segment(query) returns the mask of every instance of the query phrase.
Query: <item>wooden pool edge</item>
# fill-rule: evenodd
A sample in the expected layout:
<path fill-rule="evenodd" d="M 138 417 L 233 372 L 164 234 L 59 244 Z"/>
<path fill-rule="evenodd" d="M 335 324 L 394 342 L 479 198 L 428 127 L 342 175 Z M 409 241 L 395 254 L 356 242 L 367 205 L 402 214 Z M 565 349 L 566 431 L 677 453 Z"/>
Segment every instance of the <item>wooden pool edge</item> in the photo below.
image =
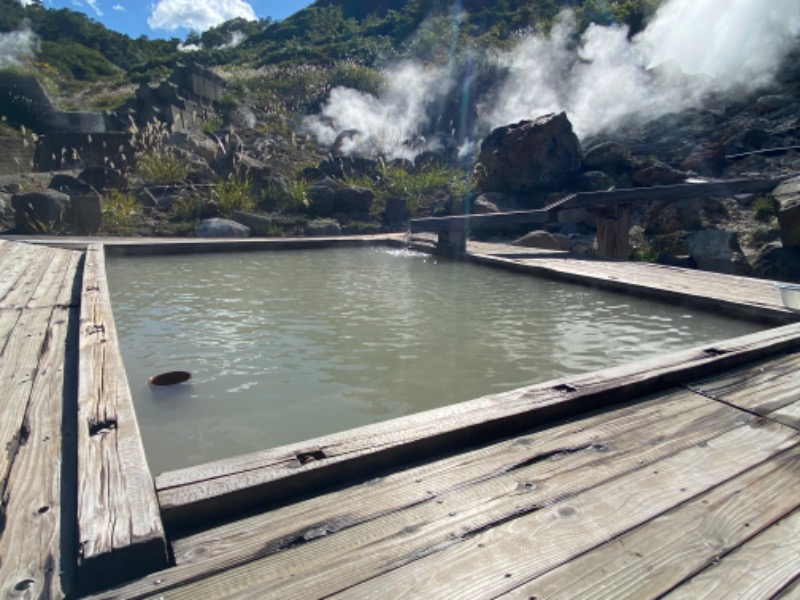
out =
<path fill-rule="evenodd" d="M 113 317 L 106 275 L 104 248 L 101 244 L 90 244 L 86 250 L 81 292 L 78 387 L 78 482 L 77 519 L 79 542 L 78 566 L 82 592 L 87 592 L 118 583 L 121 577 L 132 578 L 168 567 L 170 561 L 168 545 L 152 477 L 147 462 Z"/>
<path fill-rule="evenodd" d="M 651 360 L 549 382 L 307 441 L 163 474 L 152 480 L 142 449 L 134 449 L 135 460 L 118 469 L 138 474 L 133 488 L 145 494 L 143 513 L 127 499 L 124 480 L 110 481 L 109 498 L 121 505 L 107 507 L 105 515 L 95 519 L 86 511 L 81 512 L 81 534 L 81 541 L 100 540 L 102 551 L 81 559 L 82 571 L 99 577 L 119 567 L 130 578 L 132 565 L 139 574 L 168 567 L 167 534 L 226 519 L 251 509 L 273 506 L 344 483 L 367 479 L 387 469 L 451 453 L 561 419 L 574 416 L 677 385 L 686 381 L 800 347 L 800 325 L 791 325 Z M 405 245 L 403 235 L 324 239 L 211 241 L 207 240 L 155 240 L 86 244 L 87 256 L 102 257 L 102 285 L 90 284 L 87 273 L 83 293 L 104 295 L 108 317 L 102 328 L 81 313 L 81 353 L 90 329 L 102 332 L 100 345 L 120 359 L 109 380 L 124 385 L 115 395 L 131 405 L 131 413 L 108 431 L 81 420 L 83 460 L 103 454 L 92 446 L 92 431 L 101 431 L 102 440 L 120 437 L 142 447 L 114 328 L 105 274 L 105 255 L 122 256 L 252 250 L 276 250 Z M 596 287 L 673 301 L 674 295 L 660 295 L 649 288 L 578 275 L 568 276 L 477 252 L 467 256 L 468 261 Z M 108 514 L 145 515 L 146 533 L 115 544 L 109 537 Z M 774 307 L 764 307 L 757 316 L 750 306 L 743 309 L 741 317 L 772 323 L 796 322 L 797 316 Z M 95 472 L 94 481 L 81 489 L 84 499 L 104 485 L 94 467 L 81 463 L 82 477 Z M 709 299 L 693 294 L 682 294 L 680 303 L 709 310 Z M 91 306 L 89 297 L 80 306 Z M 94 531 L 94 539 L 83 535 Z"/>
<path fill-rule="evenodd" d="M 792 350 L 800 347 L 800 324 L 793 324 L 656 358 L 521 388 L 314 439 L 163 474 L 156 477 L 156 486 L 163 519 L 168 531 L 179 531 L 216 522 L 254 508 L 265 509 L 311 493 L 316 494 L 338 485 L 368 480 L 384 471 L 453 453 L 518 434 L 530 429 L 678 386 L 686 382 Z"/>

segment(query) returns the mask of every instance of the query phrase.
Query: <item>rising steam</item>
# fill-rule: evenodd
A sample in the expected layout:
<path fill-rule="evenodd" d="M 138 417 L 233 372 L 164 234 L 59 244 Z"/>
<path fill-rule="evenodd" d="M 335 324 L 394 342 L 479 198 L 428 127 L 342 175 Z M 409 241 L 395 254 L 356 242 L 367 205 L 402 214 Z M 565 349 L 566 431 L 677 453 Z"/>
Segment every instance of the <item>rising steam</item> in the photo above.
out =
<path fill-rule="evenodd" d="M 574 16 L 569 11 L 561 14 L 548 37 L 531 34 L 521 39 L 512 52 L 489 55 L 484 62 L 501 75 L 490 92 L 470 98 L 479 116 L 468 134 L 478 138 L 493 128 L 553 112 L 566 111 L 578 135 L 583 138 L 616 128 L 624 123 L 639 122 L 698 105 L 709 92 L 746 92 L 771 83 L 786 53 L 799 45 L 800 17 L 797 0 L 670 0 L 663 4 L 644 31 L 629 40 L 627 27 L 591 25 L 576 42 Z M 357 129 L 358 133 L 349 135 L 341 151 L 370 155 L 379 152 L 390 157 L 405 156 L 420 151 L 406 142 L 428 132 L 437 115 L 431 112 L 441 108 L 441 99 L 458 88 L 461 72 L 409 62 L 387 69 L 388 85 L 379 98 L 350 89 L 334 88 L 320 115 L 306 121 L 321 142 L 330 144 L 344 131 Z"/>
<path fill-rule="evenodd" d="M 21 66 L 26 60 L 30 60 L 34 58 L 38 52 L 39 48 L 39 37 L 31 31 L 27 26 L 25 29 L 6 33 L 0 33 L 0 68 L 15 67 Z"/>

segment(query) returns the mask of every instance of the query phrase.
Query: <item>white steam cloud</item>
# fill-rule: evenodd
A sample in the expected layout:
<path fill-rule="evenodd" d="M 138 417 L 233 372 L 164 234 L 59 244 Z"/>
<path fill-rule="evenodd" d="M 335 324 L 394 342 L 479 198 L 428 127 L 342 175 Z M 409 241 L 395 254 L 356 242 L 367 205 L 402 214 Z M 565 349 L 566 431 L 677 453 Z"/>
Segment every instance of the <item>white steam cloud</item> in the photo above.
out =
<path fill-rule="evenodd" d="M 0 34 L 0 68 L 21 66 L 26 58 L 31 59 L 38 53 L 40 40 L 37 35 L 28 28 L 21 30 Z"/>
<path fill-rule="evenodd" d="M 333 144 L 341 132 L 353 132 L 352 136 L 340 138 L 342 154 L 355 152 L 369 154 L 383 153 L 393 158 L 402 157 L 410 158 L 417 154 L 419 146 L 419 135 L 427 123 L 429 110 L 455 85 L 444 68 L 424 67 L 412 62 L 406 62 L 389 69 L 386 74 L 386 86 L 380 98 L 351 89 L 340 87 L 334 88 L 320 115 L 307 118 L 306 124 L 323 144 Z"/>
<path fill-rule="evenodd" d="M 631 40 L 626 27 L 591 25 L 575 44 L 575 18 L 568 12 L 562 14 L 548 37 L 530 35 L 521 40 L 513 51 L 496 54 L 489 59 L 505 75 L 495 83 L 491 98 L 475 98 L 480 118 L 474 135 L 484 135 L 489 129 L 552 112 L 566 111 L 579 136 L 583 138 L 632 122 L 636 122 L 698 105 L 709 92 L 747 91 L 771 83 L 785 55 L 800 42 L 800 0 L 669 0 L 660 8 L 646 29 Z M 359 130 L 344 151 L 374 155 L 376 145 L 389 157 L 407 155 L 409 150 L 402 142 L 414 136 L 430 119 L 439 99 L 455 88 L 455 76 L 410 62 L 389 71 L 389 84 L 380 99 L 348 89 L 334 88 L 320 116 L 307 121 L 322 142 L 332 143 L 344 130 Z"/>

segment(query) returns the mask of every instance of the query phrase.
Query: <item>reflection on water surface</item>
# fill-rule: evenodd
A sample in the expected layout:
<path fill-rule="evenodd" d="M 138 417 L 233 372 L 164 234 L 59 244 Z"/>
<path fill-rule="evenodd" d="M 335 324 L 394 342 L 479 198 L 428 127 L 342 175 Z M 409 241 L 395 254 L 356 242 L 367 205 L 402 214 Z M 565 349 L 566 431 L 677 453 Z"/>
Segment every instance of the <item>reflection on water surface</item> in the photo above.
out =
<path fill-rule="evenodd" d="M 594 370 L 758 330 L 758 326 L 625 297 L 398 250 L 352 249 L 109 259 L 108 274 L 116 323 L 150 466 L 156 473 L 306 439 L 559 377 Z M 168 389 L 149 389 L 147 379 L 156 373 L 182 369 L 193 373 L 192 383 Z"/>

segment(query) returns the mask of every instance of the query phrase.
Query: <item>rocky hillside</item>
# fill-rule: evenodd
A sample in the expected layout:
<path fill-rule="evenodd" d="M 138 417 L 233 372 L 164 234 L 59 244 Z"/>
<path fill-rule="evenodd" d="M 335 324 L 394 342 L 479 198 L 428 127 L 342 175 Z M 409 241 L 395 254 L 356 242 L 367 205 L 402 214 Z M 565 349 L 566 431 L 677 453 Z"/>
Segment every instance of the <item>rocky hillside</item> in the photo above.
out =
<path fill-rule="evenodd" d="M 675 184 L 698 179 L 784 178 L 790 181 L 770 195 L 746 195 L 636 207 L 633 218 L 631 258 L 799 281 L 800 192 L 794 176 L 800 173 L 800 45 L 792 28 L 775 30 L 775 23 L 747 23 L 756 38 L 766 26 L 775 50 L 760 63 L 743 54 L 734 68 L 710 51 L 678 62 L 662 52 L 671 38 L 668 8 L 689 3 L 644 1 L 596 2 L 463 2 L 463 13 L 453 14 L 451 4 L 393 0 L 376 3 L 366 15 L 362 3 L 322 0 L 284 22 L 231 22 L 187 40 L 203 49 L 180 56 L 181 61 L 213 68 L 181 67 L 178 53 L 160 41 L 161 56 L 141 41 L 144 61 L 134 65 L 114 61 L 114 40 L 93 47 L 114 67 L 106 79 L 83 85 L 74 72 L 42 76 L 40 64 L 14 70 L 14 76 L 33 77 L 53 102 L 34 122 L 25 122 L 26 143 L 37 146 L 36 163 L 39 169 L 67 169 L 45 185 L 33 178 L 7 183 L 0 193 L 0 215 L 8 231 L 150 235 L 325 235 L 405 230 L 409 217 L 540 207 L 572 192 Z M 521 241 L 594 253 L 594 219 L 581 215 Z M 497 230 L 473 234 L 510 240 L 527 233 L 523 230 Z M 23 115 L 12 91 L 4 97 L 4 114 Z M 236 31 L 247 39 L 235 48 L 218 50 Z M 60 13 L 27 7 L 47 24 Z M 90 105 L 101 111 L 77 116 L 68 109 Z M 23 144 L 23 136 L 5 133 L 5 145 Z M 567 3 L 576 10 L 558 16 Z"/>

